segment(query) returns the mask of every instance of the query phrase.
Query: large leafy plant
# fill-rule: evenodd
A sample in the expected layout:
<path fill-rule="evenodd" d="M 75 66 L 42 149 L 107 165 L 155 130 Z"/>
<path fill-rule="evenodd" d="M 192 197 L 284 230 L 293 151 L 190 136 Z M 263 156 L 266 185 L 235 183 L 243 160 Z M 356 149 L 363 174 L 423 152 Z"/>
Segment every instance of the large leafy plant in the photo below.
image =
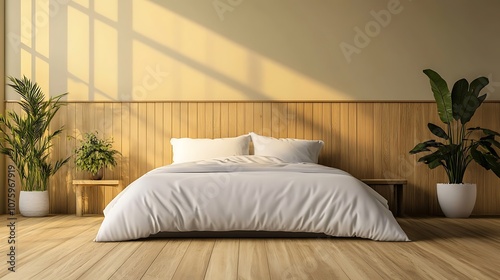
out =
<path fill-rule="evenodd" d="M 51 162 L 50 153 L 52 146 L 52 142 L 63 130 L 63 126 L 50 132 L 49 127 L 51 122 L 55 115 L 63 104 L 60 99 L 68 93 L 46 99 L 44 94 L 39 86 L 25 77 L 21 79 L 8 77 L 11 83 L 7 85 L 11 87 L 20 95 L 19 104 L 23 112 L 8 111 L 5 116 L 0 114 L 0 153 L 8 156 L 14 163 L 20 179 L 21 185 L 21 189 L 25 191 L 46 191 L 50 176 L 54 175 L 69 159 L 67 158 L 58 160 L 53 163 Z"/>
<path fill-rule="evenodd" d="M 109 167 L 113 167 L 117 165 L 116 161 L 115 156 L 121 154 L 112 148 L 113 139 L 101 139 L 97 137 L 97 132 L 94 133 L 85 133 L 82 140 L 80 140 L 80 144 L 75 151 L 76 157 L 75 161 L 77 169 L 89 172 L 94 175 L 98 173 L 101 168 Z"/>
<path fill-rule="evenodd" d="M 428 76 L 437 106 L 440 119 L 445 125 L 444 129 L 432 123 L 428 123 L 429 130 L 443 141 L 430 140 L 417 144 L 409 153 L 414 154 L 422 152 L 433 151 L 417 160 L 424 163 L 431 169 L 441 166 L 445 169 L 450 183 L 458 184 L 462 183 L 466 169 L 473 160 L 479 164 L 487 170 L 491 170 L 500 178 L 500 159 L 496 149 L 500 148 L 500 144 L 496 138 L 500 134 L 492 130 L 479 127 L 467 128 L 467 124 L 471 119 L 476 111 L 486 98 L 486 94 L 479 96 L 480 92 L 489 82 L 486 77 L 480 77 L 474 80 L 469 84 L 466 79 L 461 79 L 456 82 L 450 93 L 447 83 L 439 74 L 432 70 L 426 68 L 423 72 Z"/>

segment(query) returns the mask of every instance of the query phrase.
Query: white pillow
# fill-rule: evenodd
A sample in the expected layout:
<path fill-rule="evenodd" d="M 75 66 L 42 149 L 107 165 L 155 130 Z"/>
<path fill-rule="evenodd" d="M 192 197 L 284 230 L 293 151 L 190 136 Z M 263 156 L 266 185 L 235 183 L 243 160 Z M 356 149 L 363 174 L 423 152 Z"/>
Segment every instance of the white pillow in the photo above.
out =
<path fill-rule="evenodd" d="M 210 159 L 220 157 L 239 155 L 249 155 L 249 143 L 250 139 L 249 135 L 243 135 L 238 137 L 230 138 L 204 139 L 182 138 L 172 138 L 170 142 L 173 148 L 173 163 L 191 162 L 194 161 Z"/>
<path fill-rule="evenodd" d="M 305 162 L 318 163 L 318 159 L 321 149 L 325 143 L 320 140 L 306 140 L 287 138 L 282 138 L 278 139 L 271 137 L 262 136 L 252 132 L 250 133 L 254 147 L 254 154 L 262 156 L 271 156 L 279 158 L 286 162 Z"/>

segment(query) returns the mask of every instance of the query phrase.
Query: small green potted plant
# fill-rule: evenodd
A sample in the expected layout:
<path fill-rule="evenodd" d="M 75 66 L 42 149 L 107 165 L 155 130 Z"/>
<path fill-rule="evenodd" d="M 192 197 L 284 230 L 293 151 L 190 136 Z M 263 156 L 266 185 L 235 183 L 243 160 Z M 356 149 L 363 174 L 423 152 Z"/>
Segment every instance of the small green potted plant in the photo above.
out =
<path fill-rule="evenodd" d="M 93 133 L 85 133 L 83 137 L 80 141 L 80 145 L 75 150 L 75 162 L 78 170 L 86 171 L 90 173 L 93 180 L 99 180 L 103 178 L 104 168 L 111 168 L 117 165 L 117 162 L 115 158 L 116 155 L 120 155 L 120 153 L 112 148 L 113 139 L 101 139 L 97 136 L 98 132 Z"/>
<path fill-rule="evenodd" d="M 500 143 L 496 139 L 500 134 L 489 129 L 478 127 L 467 127 L 467 123 L 471 120 L 474 114 L 486 98 L 486 94 L 479 96 L 480 91 L 490 82 L 484 77 L 480 77 L 474 80 L 469 84 L 466 79 L 460 79 L 454 84 L 451 93 L 445 80 L 433 70 L 428 69 L 423 72 L 428 76 L 437 106 L 438 113 L 441 121 L 445 124 L 445 129 L 428 122 L 428 127 L 431 132 L 442 141 L 430 140 L 417 144 L 409 153 L 414 154 L 422 152 L 432 152 L 417 160 L 426 164 L 431 169 L 441 166 L 445 169 L 449 182 L 437 185 L 437 195 L 440 206 L 446 216 L 455 218 L 468 217 L 473 209 L 476 197 L 476 184 L 463 183 L 465 172 L 470 163 L 474 161 L 487 170 L 493 171 L 500 178 L 500 158 L 497 151 L 500 147 Z"/>
<path fill-rule="evenodd" d="M 19 200 L 19 210 L 23 216 L 46 216 L 49 212 L 49 197 L 48 190 L 49 178 L 55 174 L 69 159 L 69 157 L 53 161 L 50 155 L 53 140 L 63 131 L 63 127 L 50 129 L 50 124 L 55 115 L 64 104 L 60 100 L 68 93 L 52 97 L 47 99 L 38 84 L 25 77 L 21 79 L 8 77 L 11 83 L 7 84 L 20 96 L 19 106 L 22 112 L 9 111 L 5 115 L 0 115 L 0 153 L 9 157 L 15 165 L 21 185 L 21 190 Z"/>

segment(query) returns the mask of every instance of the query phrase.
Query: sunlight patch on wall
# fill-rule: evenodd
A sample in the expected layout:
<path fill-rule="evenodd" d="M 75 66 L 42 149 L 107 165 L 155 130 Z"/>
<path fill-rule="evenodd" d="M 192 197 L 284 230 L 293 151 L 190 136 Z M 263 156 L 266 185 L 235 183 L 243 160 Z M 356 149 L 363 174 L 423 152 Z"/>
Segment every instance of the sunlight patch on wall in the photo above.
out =
<path fill-rule="evenodd" d="M 31 53 L 23 49 L 21 49 L 20 52 L 20 62 L 21 66 L 20 68 L 24 76 L 25 76 L 31 79 L 33 77 L 31 76 L 32 70 L 32 57 Z"/>
<path fill-rule="evenodd" d="M 93 1 L 95 9 L 95 12 L 101 15 L 114 22 L 118 21 L 118 11 L 119 9 L 118 0 L 107 0 L 103 1 Z"/>
<path fill-rule="evenodd" d="M 35 31 L 33 29 L 34 23 L 33 25 L 32 18 L 32 2 L 30 1 L 21 1 L 21 5 L 20 16 L 19 18 L 21 22 L 21 28 L 20 33 L 21 44 L 23 44 L 30 48 L 32 47 L 32 39 Z"/>
<path fill-rule="evenodd" d="M 39 57 L 36 57 L 35 66 L 36 77 L 37 82 L 40 87 L 46 94 L 47 96 L 50 91 L 49 82 L 49 76 L 50 66 L 47 61 L 44 60 Z"/>
<path fill-rule="evenodd" d="M 155 4 L 147 1 L 143 2 L 135 1 L 133 8 L 134 13 L 133 28 L 138 37 L 134 41 L 134 86 L 139 88 L 145 67 L 155 67 L 155 61 L 163 61 L 165 57 L 172 57 L 167 65 L 160 64 L 163 69 L 171 69 L 169 81 L 169 85 L 161 85 L 153 90 L 147 92 L 147 96 L 153 100 L 225 100 L 264 100 L 275 99 L 290 100 L 292 96 L 301 96 L 302 92 L 297 90 L 304 90 L 308 98 L 317 99 L 328 99 L 333 98 L 346 99 L 345 95 L 290 69 L 224 37 L 207 28 Z M 152 62 L 148 63 L 143 63 L 145 57 Z"/>
<path fill-rule="evenodd" d="M 93 72 L 92 70 L 95 90 L 95 99 L 114 100 L 119 99 L 118 94 L 118 61 L 117 57 L 118 43 L 118 39 L 117 30 L 103 22 L 96 20 L 94 27 L 94 45 L 93 47 L 95 56 L 91 62 L 93 62 Z"/>
<path fill-rule="evenodd" d="M 89 46 L 89 16 L 86 14 L 72 7 L 68 7 L 68 26 L 67 37 L 68 55 L 67 60 L 68 78 L 68 92 L 70 92 L 71 99 L 76 100 L 89 100 L 89 62 L 90 64 L 89 55 L 90 51 Z"/>
<path fill-rule="evenodd" d="M 88 8 L 89 8 L 89 0 L 72 0 L 72 2 L 83 7 Z M 98 2 L 102 2 L 104 1 L 100 1 Z"/>

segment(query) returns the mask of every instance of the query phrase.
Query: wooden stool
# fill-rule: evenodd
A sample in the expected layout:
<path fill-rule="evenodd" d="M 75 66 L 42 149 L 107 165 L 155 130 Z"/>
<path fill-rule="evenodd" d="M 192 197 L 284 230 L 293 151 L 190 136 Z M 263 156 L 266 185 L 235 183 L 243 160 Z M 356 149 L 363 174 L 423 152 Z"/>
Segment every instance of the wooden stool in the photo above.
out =
<path fill-rule="evenodd" d="M 73 185 L 77 188 L 75 189 L 76 205 L 76 216 L 80 216 L 79 217 L 83 215 L 83 194 L 83 188 L 85 187 L 104 186 L 108 186 L 115 187 L 120 185 L 120 181 L 118 180 L 73 180 Z"/>

